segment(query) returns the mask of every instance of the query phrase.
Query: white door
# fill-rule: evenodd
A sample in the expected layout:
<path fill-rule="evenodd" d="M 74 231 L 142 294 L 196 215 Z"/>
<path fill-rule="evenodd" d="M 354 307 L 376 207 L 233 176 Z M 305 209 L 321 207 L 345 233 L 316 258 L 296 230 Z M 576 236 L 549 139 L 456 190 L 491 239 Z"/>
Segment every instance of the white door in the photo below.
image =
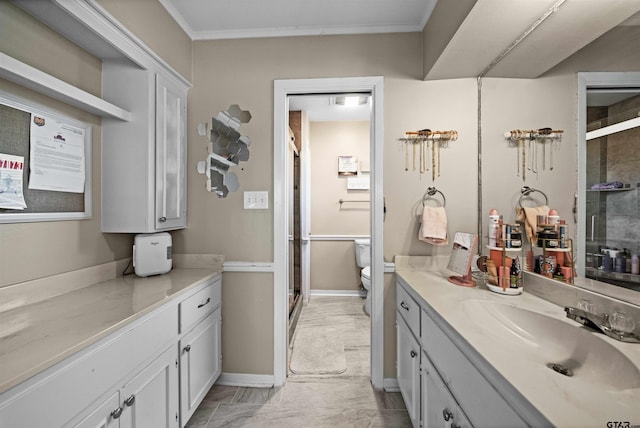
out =
<path fill-rule="evenodd" d="M 122 411 L 119 402 L 119 392 L 116 391 L 85 418 L 76 425 L 74 425 L 74 428 L 119 428 L 119 421 Z"/>
<path fill-rule="evenodd" d="M 177 349 L 172 346 L 137 375 L 120 390 L 121 405 L 123 411 L 120 417 L 120 428 L 140 428 L 144 427 L 165 428 L 179 428 L 178 383 Z"/>
<path fill-rule="evenodd" d="M 420 346 L 408 327 L 399 314 L 397 314 L 397 378 L 401 394 L 406 404 L 407 410 L 414 427 L 420 427 Z"/>
<path fill-rule="evenodd" d="M 221 309 L 218 308 L 184 336 L 180 342 L 180 378 L 181 424 L 185 425 L 213 384 L 221 372 Z"/>
<path fill-rule="evenodd" d="M 160 230 L 186 227 L 186 178 L 185 173 L 186 151 L 186 132 L 185 128 L 186 114 L 186 94 L 161 76 L 157 74 L 156 97 L 156 229 Z"/>

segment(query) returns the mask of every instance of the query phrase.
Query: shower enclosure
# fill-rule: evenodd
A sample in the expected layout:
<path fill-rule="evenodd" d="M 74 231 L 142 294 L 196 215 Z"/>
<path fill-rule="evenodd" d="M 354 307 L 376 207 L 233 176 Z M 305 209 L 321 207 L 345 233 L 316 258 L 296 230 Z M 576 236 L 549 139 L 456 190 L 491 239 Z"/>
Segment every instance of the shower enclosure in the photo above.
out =
<path fill-rule="evenodd" d="M 640 275 L 631 275 L 629 266 L 632 255 L 640 253 L 640 214 L 640 152 L 637 147 L 640 136 L 640 123 L 636 124 L 640 110 L 640 88 L 600 88 L 587 90 L 586 183 L 585 190 L 586 212 L 584 229 L 585 237 L 585 276 L 590 278 L 631 289 L 640 290 Z"/>

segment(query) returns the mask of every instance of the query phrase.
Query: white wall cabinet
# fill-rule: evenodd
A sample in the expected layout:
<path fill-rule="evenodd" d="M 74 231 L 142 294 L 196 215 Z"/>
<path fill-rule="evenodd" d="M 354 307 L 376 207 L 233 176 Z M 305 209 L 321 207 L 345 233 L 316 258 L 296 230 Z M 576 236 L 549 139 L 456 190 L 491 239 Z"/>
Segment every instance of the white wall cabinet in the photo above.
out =
<path fill-rule="evenodd" d="M 400 280 L 396 282 L 397 319 L 397 368 L 398 384 L 414 427 L 508 427 L 513 428 L 528 426 L 525 422 L 477 369 L 440 327 L 425 308 L 427 304 L 418 304 Z"/>
<path fill-rule="evenodd" d="M 182 298 L 173 300 L 88 347 L 0 395 L 0 427 L 33 427 L 131 428 L 152 427 L 178 428 L 185 425 L 221 372 L 221 275 L 211 281 L 198 287 Z"/>
<path fill-rule="evenodd" d="M 104 61 L 103 66 L 103 91 L 105 100 L 125 106 L 132 114 L 132 121 L 126 122 L 108 118 L 103 120 L 102 131 L 102 231 L 118 233 L 147 233 L 186 228 L 186 112 L 187 88 L 176 80 L 157 72 L 142 69 L 130 63 Z"/>

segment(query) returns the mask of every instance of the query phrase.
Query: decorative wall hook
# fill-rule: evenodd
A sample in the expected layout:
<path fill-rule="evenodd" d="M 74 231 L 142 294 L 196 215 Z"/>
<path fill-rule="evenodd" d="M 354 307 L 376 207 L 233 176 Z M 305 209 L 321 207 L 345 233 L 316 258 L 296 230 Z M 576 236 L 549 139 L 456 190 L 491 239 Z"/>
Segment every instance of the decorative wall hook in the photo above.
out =
<path fill-rule="evenodd" d="M 458 132 L 453 130 L 447 131 L 432 131 L 429 129 L 423 129 L 418 131 L 409 131 L 405 132 L 405 136 L 399 140 L 405 143 L 405 171 L 409 171 L 409 145 L 411 145 L 413 154 L 413 159 L 412 166 L 414 172 L 416 169 L 416 151 L 418 151 L 419 167 L 420 174 L 429 170 L 429 163 L 427 159 L 429 155 L 429 146 L 431 146 L 431 162 L 432 180 L 440 176 L 441 169 L 440 154 L 440 149 L 447 147 L 449 142 L 457 140 Z"/>

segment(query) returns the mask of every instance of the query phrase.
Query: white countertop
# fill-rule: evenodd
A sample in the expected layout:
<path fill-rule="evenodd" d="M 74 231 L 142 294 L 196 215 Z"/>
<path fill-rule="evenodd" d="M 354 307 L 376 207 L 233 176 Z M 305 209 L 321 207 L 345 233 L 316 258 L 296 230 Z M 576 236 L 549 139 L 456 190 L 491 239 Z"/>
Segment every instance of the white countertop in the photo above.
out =
<path fill-rule="evenodd" d="M 175 268 L 167 274 L 144 278 L 128 275 L 85 287 L 34 303 L 0 312 L 0 394 L 10 388 L 81 350 L 193 288 L 213 278 L 220 272 L 213 269 L 193 269 Z"/>
<path fill-rule="evenodd" d="M 471 353 L 475 350 L 553 424 L 560 427 L 606 427 L 609 421 L 627 421 L 631 426 L 640 424 L 640 388 L 619 390 L 581 380 L 578 376 L 566 377 L 554 372 L 534 356 L 535 351 L 526 345 L 514 348 L 512 340 L 508 345 L 501 343 L 498 336 L 487 333 L 486 328 L 475 323 L 465 310 L 463 302 L 471 299 L 500 302 L 543 314 L 581 328 L 576 322 L 566 318 L 563 308 L 526 292 L 516 296 L 503 295 L 492 292 L 484 286 L 469 288 L 455 285 L 447 281 L 452 272 L 434 264 L 428 272 L 424 266 L 410 266 L 396 261 L 396 272 L 400 279 L 412 288 L 412 296 L 418 299 L 420 305 L 427 304 L 457 332 L 468 345 Z M 600 333 L 594 333 L 619 350 L 640 369 L 640 344 L 618 342 Z M 483 362 L 475 365 L 482 371 Z"/>

